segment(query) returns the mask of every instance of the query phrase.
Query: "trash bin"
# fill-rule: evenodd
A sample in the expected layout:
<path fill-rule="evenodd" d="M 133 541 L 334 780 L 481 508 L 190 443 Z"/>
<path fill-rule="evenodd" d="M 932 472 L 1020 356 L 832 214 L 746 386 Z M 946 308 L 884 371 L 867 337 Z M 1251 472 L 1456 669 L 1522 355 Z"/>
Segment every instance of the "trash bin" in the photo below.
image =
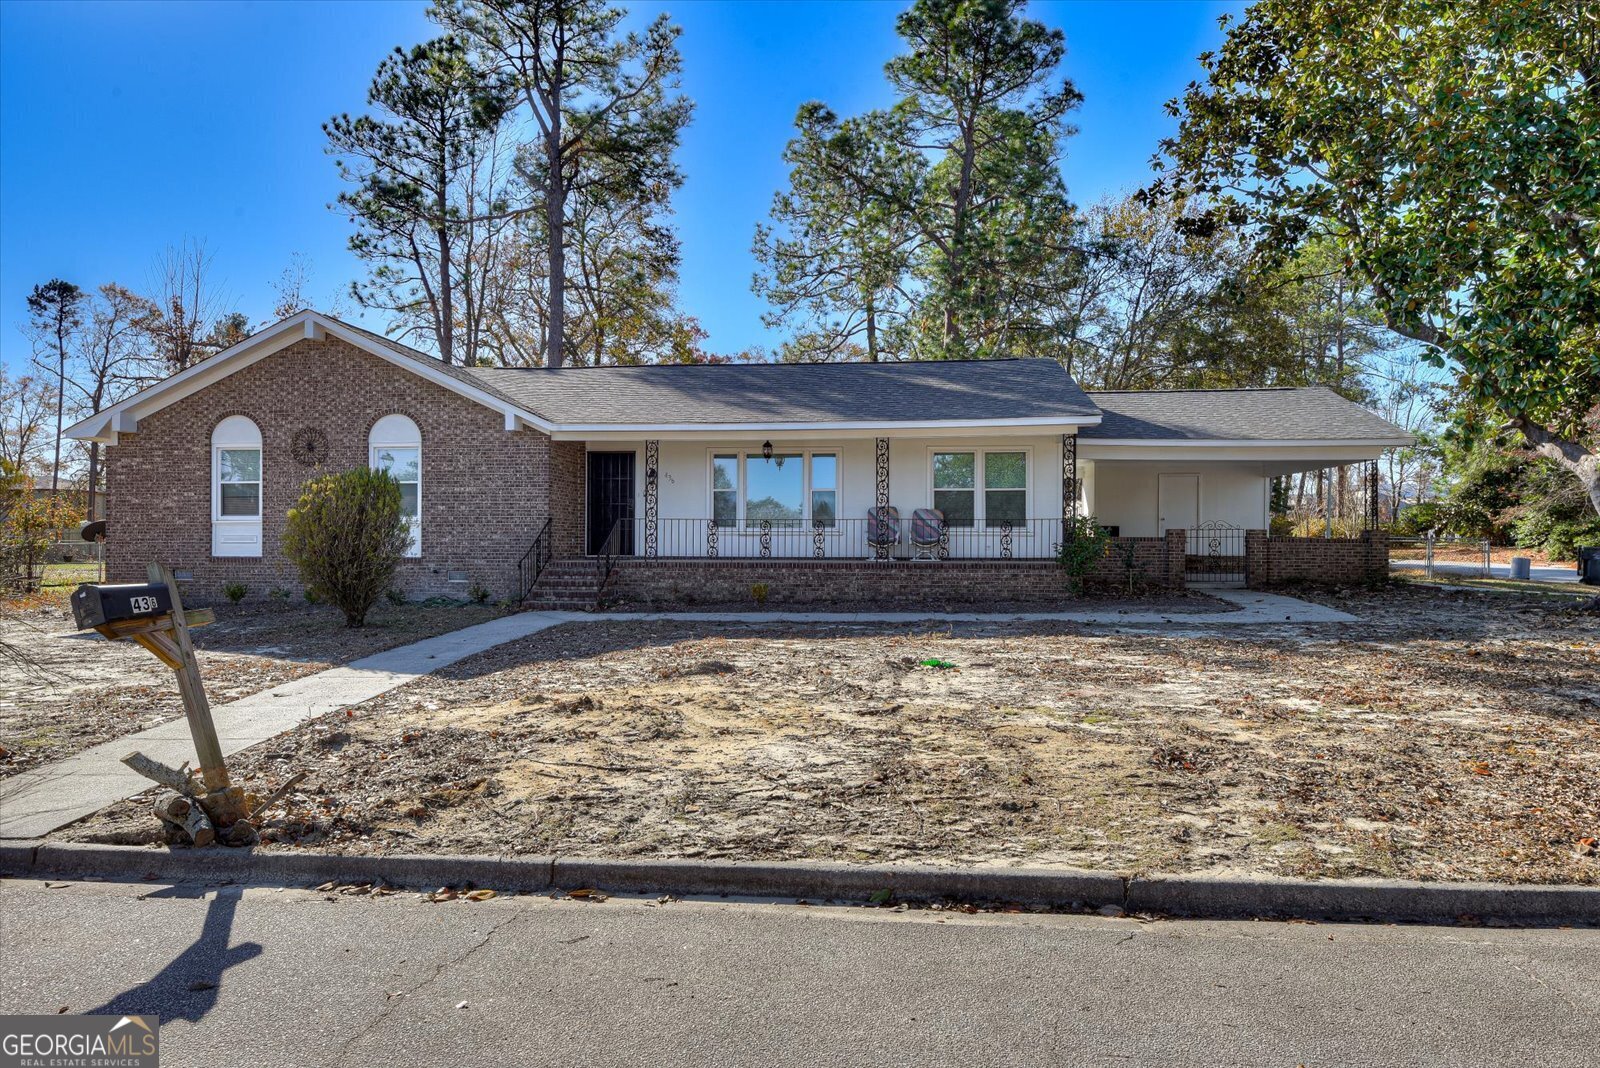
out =
<path fill-rule="evenodd" d="M 1600 586 L 1600 546 L 1577 548 L 1577 559 L 1578 581 L 1587 585 Z"/>
<path fill-rule="evenodd" d="M 1521 580 L 1525 581 L 1531 579 L 1531 558 L 1523 556 L 1511 556 L 1510 561 L 1510 578 L 1514 580 Z"/>

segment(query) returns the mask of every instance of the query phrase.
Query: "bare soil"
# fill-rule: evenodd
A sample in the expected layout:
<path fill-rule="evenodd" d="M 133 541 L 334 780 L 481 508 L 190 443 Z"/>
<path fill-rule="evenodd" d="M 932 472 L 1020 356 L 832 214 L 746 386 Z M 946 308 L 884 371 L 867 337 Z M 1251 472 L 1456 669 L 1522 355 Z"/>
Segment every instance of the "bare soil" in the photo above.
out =
<path fill-rule="evenodd" d="M 268 825 L 267 847 L 353 852 L 510 853 L 992 863 L 1113 869 L 1600 883 L 1600 617 L 1548 599 L 1404 588 L 1315 595 L 1364 619 L 1354 625 L 1201 629 L 967 624 L 937 629 L 602 622 L 563 626 L 484 654 L 349 711 L 313 721 L 234 760 L 249 787 L 263 793 L 299 769 L 311 773 L 287 816 Z M 143 800 L 114 806 L 59 835 L 78 840 L 136 842 L 156 837 Z"/>
<path fill-rule="evenodd" d="M 183 715 L 173 674 L 134 642 L 109 642 L 92 632 L 76 632 L 64 592 L 9 606 L 0 617 L 0 640 L 21 651 L 22 660 L 0 659 L 0 779 L 63 758 L 95 745 Z M 365 628 L 347 629 L 342 614 L 330 607 L 265 603 L 215 606 L 217 622 L 192 632 L 209 698 L 213 704 L 225 703 L 366 655 L 492 618 L 504 611 L 494 607 L 445 601 L 397 606 L 384 603 L 374 609 Z"/>

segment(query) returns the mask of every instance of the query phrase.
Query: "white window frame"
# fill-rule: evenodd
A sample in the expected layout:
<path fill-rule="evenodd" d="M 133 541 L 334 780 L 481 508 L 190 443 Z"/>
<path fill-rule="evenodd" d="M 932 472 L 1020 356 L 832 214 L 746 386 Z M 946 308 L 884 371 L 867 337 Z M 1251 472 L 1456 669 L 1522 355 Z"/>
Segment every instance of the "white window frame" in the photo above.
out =
<path fill-rule="evenodd" d="M 747 526 L 745 511 L 748 478 L 746 468 L 750 456 L 760 457 L 761 445 L 709 448 L 706 454 L 707 481 L 705 499 L 707 519 L 715 519 L 715 462 L 717 457 L 732 455 L 736 458 L 735 519 L 733 526 L 718 526 L 719 533 L 759 535 L 760 528 Z M 803 463 L 802 489 L 803 501 L 803 515 L 799 525 L 807 531 L 813 530 L 813 457 L 818 455 L 834 457 L 835 467 L 833 491 L 835 495 L 835 518 L 833 526 L 822 528 L 825 536 L 836 536 L 842 532 L 845 512 L 843 504 L 844 450 L 835 447 L 801 448 L 775 448 L 774 454 L 799 455 Z"/>
<path fill-rule="evenodd" d="M 1024 456 L 1025 473 L 1023 490 L 1024 498 L 1024 518 L 1013 527 L 1013 535 L 1027 536 L 1032 534 L 1031 512 L 1035 503 L 1033 447 L 1027 446 L 944 445 L 928 446 L 926 466 L 926 498 L 929 508 L 935 508 L 934 457 L 940 454 L 973 453 L 975 458 L 974 471 L 974 514 L 972 527 L 951 527 L 950 530 L 963 530 L 975 533 L 997 533 L 1000 528 L 987 526 L 985 477 L 987 457 L 989 453 L 1020 453 Z"/>
<path fill-rule="evenodd" d="M 260 558 L 262 554 L 262 529 L 266 471 L 263 438 L 258 424 L 247 416 L 233 415 L 224 419 L 214 427 L 211 436 L 211 556 L 219 558 Z M 257 512 L 254 516 L 222 515 L 222 469 L 221 456 L 224 451 L 255 451 L 258 457 Z"/>
<path fill-rule="evenodd" d="M 415 449 L 417 453 L 417 516 L 407 518 L 410 531 L 410 541 L 405 556 L 409 558 L 419 558 L 422 554 L 424 481 L 423 468 L 423 451 L 420 429 L 410 417 L 400 413 L 392 413 L 377 420 L 369 433 L 368 465 L 373 470 L 380 469 L 378 453 L 385 449 Z"/>

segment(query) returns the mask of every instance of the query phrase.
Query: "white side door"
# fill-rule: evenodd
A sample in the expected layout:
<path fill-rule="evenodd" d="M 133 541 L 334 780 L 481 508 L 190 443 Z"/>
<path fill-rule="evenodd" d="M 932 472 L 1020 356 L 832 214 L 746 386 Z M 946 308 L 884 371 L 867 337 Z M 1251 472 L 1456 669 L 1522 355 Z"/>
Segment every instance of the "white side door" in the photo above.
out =
<path fill-rule="evenodd" d="M 1158 534 L 1164 536 L 1169 528 L 1193 530 L 1199 525 L 1199 474 L 1158 474 Z"/>

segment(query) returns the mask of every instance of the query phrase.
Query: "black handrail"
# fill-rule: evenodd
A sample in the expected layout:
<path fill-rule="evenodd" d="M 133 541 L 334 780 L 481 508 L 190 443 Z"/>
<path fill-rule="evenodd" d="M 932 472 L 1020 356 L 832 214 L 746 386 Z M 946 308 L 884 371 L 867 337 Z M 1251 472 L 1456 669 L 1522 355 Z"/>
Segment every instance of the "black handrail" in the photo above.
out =
<path fill-rule="evenodd" d="M 553 556 L 551 533 L 552 517 L 547 517 L 533 543 L 518 563 L 519 583 L 519 602 L 525 600 L 532 591 L 542 571 Z"/>
<path fill-rule="evenodd" d="M 619 519 L 615 521 L 595 554 L 598 568 L 598 580 L 596 586 L 597 600 L 603 593 L 604 587 L 612 572 L 615 558 L 619 555 L 623 520 Z"/>

